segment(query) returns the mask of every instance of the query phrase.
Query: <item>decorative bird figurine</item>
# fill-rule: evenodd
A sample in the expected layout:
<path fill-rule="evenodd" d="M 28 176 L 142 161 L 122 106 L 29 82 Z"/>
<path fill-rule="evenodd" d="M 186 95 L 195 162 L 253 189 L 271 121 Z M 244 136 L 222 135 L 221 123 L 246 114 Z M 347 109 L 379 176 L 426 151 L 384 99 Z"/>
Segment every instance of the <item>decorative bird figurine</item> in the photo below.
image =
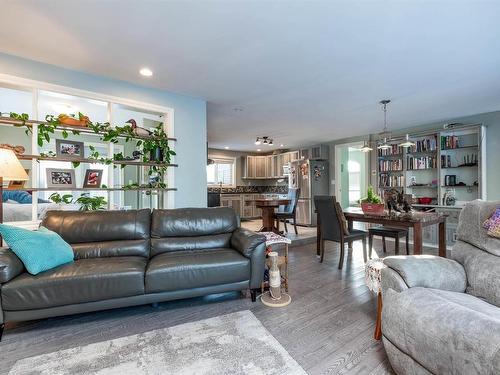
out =
<path fill-rule="evenodd" d="M 151 136 L 152 134 L 152 132 L 145 128 L 137 126 L 137 124 L 135 120 L 133 119 L 131 119 L 126 122 L 126 123 L 131 124 L 132 130 L 135 135 L 144 137 Z"/>

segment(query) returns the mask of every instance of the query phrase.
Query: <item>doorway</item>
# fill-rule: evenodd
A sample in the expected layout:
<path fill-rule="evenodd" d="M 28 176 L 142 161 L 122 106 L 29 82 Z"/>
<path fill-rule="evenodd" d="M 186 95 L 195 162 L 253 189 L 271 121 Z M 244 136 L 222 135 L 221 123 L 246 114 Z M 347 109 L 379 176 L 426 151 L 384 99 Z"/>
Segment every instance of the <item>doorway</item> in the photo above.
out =
<path fill-rule="evenodd" d="M 335 191 L 337 199 L 343 208 L 359 205 L 359 199 L 363 197 L 366 193 L 369 181 L 369 153 L 365 153 L 359 150 L 363 146 L 363 142 L 352 142 L 354 143 L 341 144 L 335 146 L 335 176 L 336 182 L 335 187 Z"/>

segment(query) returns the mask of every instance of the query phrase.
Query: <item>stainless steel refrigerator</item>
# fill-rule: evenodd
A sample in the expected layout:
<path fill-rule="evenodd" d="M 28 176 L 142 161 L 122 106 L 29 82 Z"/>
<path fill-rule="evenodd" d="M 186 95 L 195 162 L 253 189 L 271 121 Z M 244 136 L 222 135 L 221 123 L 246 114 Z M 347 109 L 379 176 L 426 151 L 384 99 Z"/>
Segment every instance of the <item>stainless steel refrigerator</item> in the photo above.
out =
<path fill-rule="evenodd" d="M 328 161 L 324 160 L 311 160 L 307 159 L 294 161 L 290 163 L 289 184 L 289 188 L 300 188 L 300 195 L 297 207 L 297 224 L 311 226 L 316 225 L 316 217 L 313 199 L 314 195 L 329 195 L 329 174 Z"/>

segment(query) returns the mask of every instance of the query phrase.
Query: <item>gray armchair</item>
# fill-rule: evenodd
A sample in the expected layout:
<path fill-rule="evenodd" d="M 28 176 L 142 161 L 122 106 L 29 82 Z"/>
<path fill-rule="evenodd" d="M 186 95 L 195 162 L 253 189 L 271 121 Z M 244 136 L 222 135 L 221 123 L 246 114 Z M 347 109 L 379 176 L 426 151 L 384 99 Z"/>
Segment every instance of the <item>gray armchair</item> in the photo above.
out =
<path fill-rule="evenodd" d="M 452 250 L 452 260 L 429 255 L 386 257 L 384 263 L 388 267 L 382 270 L 382 289 L 383 301 L 382 326 L 383 342 L 391 364 L 397 374 L 500 374 L 500 240 L 487 236 L 482 224 L 500 204 L 500 202 L 486 202 L 477 200 L 468 204 L 461 212 L 458 229 L 458 240 Z"/>

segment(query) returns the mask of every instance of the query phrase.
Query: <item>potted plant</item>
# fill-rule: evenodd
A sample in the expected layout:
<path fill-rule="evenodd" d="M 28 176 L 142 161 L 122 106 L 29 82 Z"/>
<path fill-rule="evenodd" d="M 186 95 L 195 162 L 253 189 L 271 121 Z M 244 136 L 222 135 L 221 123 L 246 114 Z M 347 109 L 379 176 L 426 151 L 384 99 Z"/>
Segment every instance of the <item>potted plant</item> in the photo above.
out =
<path fill-rule="evenodd" d="M 367 190 L 367 197 L 360 199 L 361 206 L 363 213 L 373 215 L 383 215 L 385 206 L 380 196 L 376 195 L 374 191 L 373 186 L 369 186 Z"/>

